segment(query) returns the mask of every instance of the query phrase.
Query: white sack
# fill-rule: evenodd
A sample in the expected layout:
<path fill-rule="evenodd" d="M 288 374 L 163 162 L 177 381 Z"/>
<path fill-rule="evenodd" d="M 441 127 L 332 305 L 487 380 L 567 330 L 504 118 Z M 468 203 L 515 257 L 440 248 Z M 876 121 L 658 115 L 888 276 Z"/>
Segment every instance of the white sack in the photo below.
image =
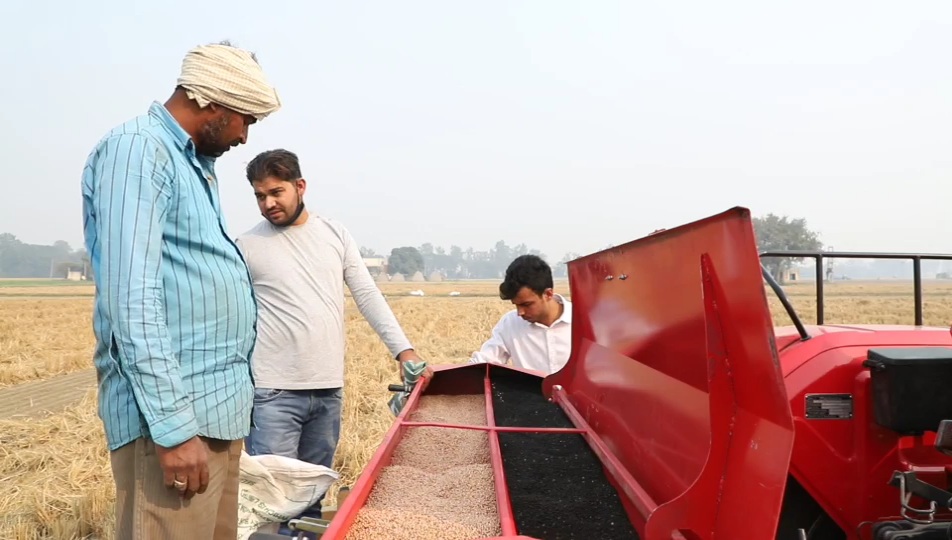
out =
<path fill-rule="evenodd" d="M 238 540 L 246 540 L 254 533 L 268 524 L 284 522 L 297 517 L 306 509 L 315 504 L 339 477 L 339 473 L 329 468 L 286 457 L 274 455 L 251 456 L 242 450 L 240 459 Z"/>

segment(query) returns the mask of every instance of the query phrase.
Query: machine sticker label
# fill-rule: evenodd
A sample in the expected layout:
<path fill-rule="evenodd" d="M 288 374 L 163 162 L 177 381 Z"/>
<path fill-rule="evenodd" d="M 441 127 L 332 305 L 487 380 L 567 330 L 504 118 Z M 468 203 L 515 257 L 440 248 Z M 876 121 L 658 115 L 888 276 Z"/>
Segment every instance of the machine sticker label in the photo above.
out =
<path fill-rule="evenodd" d="M 853 412 L 853 399 L 851 394 L 811 394 L 806 396 L 805 417 L 808 419 L 848 419 L 852 418 Z"/>

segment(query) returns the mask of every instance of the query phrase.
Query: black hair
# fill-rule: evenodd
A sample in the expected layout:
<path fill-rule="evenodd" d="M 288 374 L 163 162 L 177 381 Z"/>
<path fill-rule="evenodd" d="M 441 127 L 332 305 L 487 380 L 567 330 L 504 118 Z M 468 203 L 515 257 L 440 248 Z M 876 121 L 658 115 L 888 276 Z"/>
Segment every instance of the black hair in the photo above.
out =
<path fill-rule="evenodd" d="M 550 266 L 540 257 L 535 255 L 521 255 L 511 262 L 506 271 L 504 281 L 499 285 L 500 298 L 504 300 L 512 300 L 523 287 L 527 287 L 538 295 L 542 295 L 546 289 L 555 287 Z"/>
<path fill-rule="evenodd" d="M 294 182 L 302 177 L 300 165 L 297 155 L 290 151 L 282 149 L 267 150 L 259 154 L 247 165 L 246 170 L 247 179 L 251 183 L 262 180 L 268 177 L 273 177 L 285 181 Z"/>

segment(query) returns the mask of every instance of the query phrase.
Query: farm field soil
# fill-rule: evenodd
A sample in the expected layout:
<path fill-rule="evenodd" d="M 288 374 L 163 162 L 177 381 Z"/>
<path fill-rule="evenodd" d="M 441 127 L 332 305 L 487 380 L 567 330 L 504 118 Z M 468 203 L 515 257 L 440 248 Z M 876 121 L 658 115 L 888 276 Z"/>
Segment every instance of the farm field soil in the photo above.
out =
<path fill-rule="evenodd" d="M 81 401 L 61 413 L 27 421 L 0 421 L 0 475 L 5 488 L 0 495 L 0 538 L 22 539 L 45 538 L 70 539 L 87 537 L 111 539 L 113 490 L 100 421 L 96 415 L 95 388 Z M 31 299 L 3 297 L 4 289 L 0 293 L 0 386 L 41 379 L 90 367 L 93 342 L 90 324 L 92 297 L 73 299 Z M 499 317 L 512 307 L 496 297 L 497 281 L 461 283 L 381 283 L 403 327 L 423 357 L 436 364 L 462 362 L 482 343 Z M 398 381 L 396 366 L 371 328 L 348 300 L 346 382 L 341 440 L 334 466 L 341 474 L 341 480 L 331 488 L 328 498 L 334 500 L 339 486 L 351 485 L 371 457 L 393 418 L 387 406 L 387 385 Z M 827 284 L 827 322 L 880 323 L 907 323 L 912 321 L 911 283 L 843 282 Z M 947 327 L 952 320 L 952 283 L 925 283 L 925 323 Z M 787 288 L 792 301 L 808 324 L 813 322 L 813 286 L 800 284 Z M 790 324 L 770 292 L 767 296 L 777 325 Z M 423 289 L 425 297 L 405 296 L 409 291 Z M 563 281 L 556 290 L 568 294 L 568 288 Z M 461 297 L 447 297 L 450 291 L 460 291 Z"/>

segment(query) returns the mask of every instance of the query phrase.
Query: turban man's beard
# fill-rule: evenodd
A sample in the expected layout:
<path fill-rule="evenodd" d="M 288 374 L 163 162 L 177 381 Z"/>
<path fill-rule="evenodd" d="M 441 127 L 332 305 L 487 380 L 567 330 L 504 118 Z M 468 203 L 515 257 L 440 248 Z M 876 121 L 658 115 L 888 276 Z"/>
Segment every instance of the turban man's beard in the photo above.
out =
<path fill-rule="evenodd" d="M 195 142 L 196 146 L 196 150 L 199 154 L 216 158 L 221 156 L 230 149 L 230 147 L 236 146 L 241 142 L 240 140 L 224 141 L 224 134 L 233 114 L 226 112 L 217 118 L 207 122 L 202 126 L 199 136 Z"/>

